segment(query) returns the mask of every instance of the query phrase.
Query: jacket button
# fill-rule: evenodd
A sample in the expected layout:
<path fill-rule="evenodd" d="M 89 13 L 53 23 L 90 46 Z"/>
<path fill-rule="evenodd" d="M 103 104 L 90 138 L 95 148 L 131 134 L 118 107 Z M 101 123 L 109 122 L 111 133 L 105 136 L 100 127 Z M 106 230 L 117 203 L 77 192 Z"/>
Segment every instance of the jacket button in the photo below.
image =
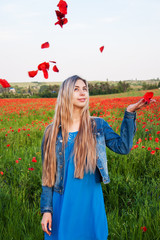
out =
<path fill-rule="evenodd" d="M 63 178 L 64 177 L 61 177 L 61 181 Z"/>
<path fill-rule="evenodd" d="M 60 192 L 62 191 L 60 190 L 59 190 Z"/>
<path fill-rule="evenodd" d="M 60 165 L 60 168 L 64 167 L 62 166 L 64 165 Z"/>
<path fill-rule="evenodd" d="M 59 152 L 59 155 L 62 155 L 62 152 Z"/>

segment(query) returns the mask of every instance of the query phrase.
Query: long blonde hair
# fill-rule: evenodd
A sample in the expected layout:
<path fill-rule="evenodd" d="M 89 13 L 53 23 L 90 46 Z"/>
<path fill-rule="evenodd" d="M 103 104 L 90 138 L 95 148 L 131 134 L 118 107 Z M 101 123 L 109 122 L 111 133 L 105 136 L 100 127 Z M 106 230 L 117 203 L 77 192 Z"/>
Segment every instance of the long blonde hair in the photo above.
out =
<path fill-rule="evenodd" d="M 72 118 L 73 110 L 72 98 L 75 84 L 77 80 L 81 80 L 84 82 L 88 90 L 88 85 L 87 81 L 83 79 L 76 75 L 66 79 L 62 84 L 59 90 L 57 101 L 55 109 L 55 113 L 53 118 L 53 122 L 47 129 L 45 135 L 45 139 L 43 148 L 44 156 L 43 168 L 42 179 L 42 184 L 49 187 L 54 186 L 56 178 L 56 141 L 59 129 L 59 125 L 61 125 L 62 135 L 62 152 L 65 148 L 65 145 L 68 140 L 68 128 Z M 90 115 L 89 110 L 89 97 L 84 107 L 82 108 L 81 113 L 79 130 L 75 139 L 74 146 L 74 164 L 75 168 L 74 177 L 82 179 L 84 175 L 84 169 L 87 174 L 90 170 L 90 173 L 94 173 L 96 168 L 97 159 L 96 148 L 96 138 L 94 133 L 93 135 L 93 128 L 96 127 L 95 121 L 93 119 Z"/>

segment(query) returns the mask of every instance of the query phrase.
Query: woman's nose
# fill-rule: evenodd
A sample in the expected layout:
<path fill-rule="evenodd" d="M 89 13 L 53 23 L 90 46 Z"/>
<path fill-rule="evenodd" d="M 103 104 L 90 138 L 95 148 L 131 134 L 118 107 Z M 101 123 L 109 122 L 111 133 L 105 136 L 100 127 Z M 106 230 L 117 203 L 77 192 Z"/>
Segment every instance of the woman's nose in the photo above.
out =
<path fill-rule="evenodd" d="M 80 89 L 80 95 L 84 95 L 85 93 L 83 89 Z"/>

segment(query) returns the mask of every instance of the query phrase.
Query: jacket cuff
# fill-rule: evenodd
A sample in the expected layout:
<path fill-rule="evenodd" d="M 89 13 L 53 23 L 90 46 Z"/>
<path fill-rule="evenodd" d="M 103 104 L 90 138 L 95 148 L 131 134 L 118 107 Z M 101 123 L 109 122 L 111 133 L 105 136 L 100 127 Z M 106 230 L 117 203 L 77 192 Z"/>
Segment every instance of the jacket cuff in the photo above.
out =
<path fill-rule="evenodd" d="M 48 212 L 49 213 L 53 214 L 53 212 L 52 208 L 42 208 L 41 210 L 41 214 Z"/>
<path fill-rule="evenodd" d="M 136 119 L 136 111 L 132 112 L 129 112 L 125 109 L 124 117 L 131 119 Z"/>

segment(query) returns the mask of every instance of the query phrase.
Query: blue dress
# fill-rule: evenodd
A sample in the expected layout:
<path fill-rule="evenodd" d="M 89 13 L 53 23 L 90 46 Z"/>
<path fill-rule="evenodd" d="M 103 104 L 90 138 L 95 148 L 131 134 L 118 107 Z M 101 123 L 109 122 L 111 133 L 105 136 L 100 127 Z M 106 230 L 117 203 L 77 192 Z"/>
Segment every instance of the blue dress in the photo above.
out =
<path fill-rule="evenodd" d="M 62 195 L 54 191 L 53 192 L 53 205 L 52 228 L 52 233 L 50 237 L 46 232 L 45 235 L 45 240 L 107 240 L 108 234 L 108 227 L 103 195 L 101 183 L 96 183 L 95 178 L 95 174 L 87 173 L 87 175 L 84 171 L 84 175 L 83 179 L 78 179 L 74 178 L 74 158 L 73 154 L 74 144 L 74 139 L 79 131 L 69 133 L 68 142 L 65 149 L 65 171 L 64 188 L 64 192 Z"/>

